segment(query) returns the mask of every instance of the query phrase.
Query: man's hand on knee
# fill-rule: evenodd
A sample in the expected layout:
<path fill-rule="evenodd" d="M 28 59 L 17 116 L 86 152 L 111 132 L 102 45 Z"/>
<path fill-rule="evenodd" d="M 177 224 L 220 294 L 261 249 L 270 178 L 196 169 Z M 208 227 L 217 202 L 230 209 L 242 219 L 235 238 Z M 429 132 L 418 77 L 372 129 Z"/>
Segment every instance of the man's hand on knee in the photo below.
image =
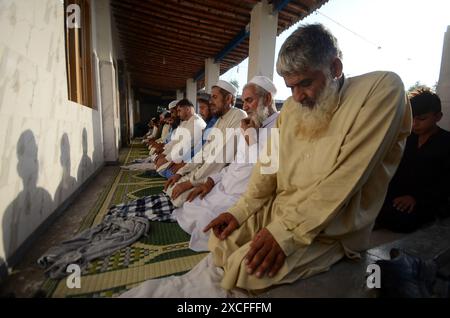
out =
<path fill-rule="evenodd" d="M 172 191 L 172 199 L 174 200 L 180 196 L 180 195 L 188 190 L 192 189 L 193 187 L 192 183 L 189 181 L 184 181 L 184 182 L 177 184 Z"/>
<path fill-rule="evenodd" d="M 245 258 L 245 263 L 247 266 L 247 272 L 252 275 L 256 270 L 256 276 L 259 278 L 263 277 L 267 271 L 269 277 L 273 277 L 277 273 L 284 263 L 286 256 L 281 248 L 270 232 L 264 228 L 257 234 L 250 245 L 250 249 Z"/>
<path fill-rule="evenodd" d="M 403 195 L 405 196 L 398 197 L 393 200 L 393 205 L 397 210 L 402 212 L 411 213 L 414 209 L 416 205 L 417 201 L 416 200 L 413 196 L 409 195 Z"/>
<path fill-rule="evenodd" d="M 187 199 L 187 201 L 192 202 L 196 197 L 200 195 L 200 199 L 202 199 L 211 191 L 215 184 L 213 179 L 209 177 L 208 177 L 207 181 L 204 183 L 200 185 L 195 187 L 194 189 L 189 195 Z"/>
<path fill-rule="evenodd" d="M 204 228 L 203 232 L 207 232 L 212 229 L 216 237 L 221 240 L 225 240 L 233 231 L 239 227 L 239 224 L 235 217 L 229 212 L 224 212 L 217 217 L 213 220 Z"/>
<path fill-rule="evenodd" d="M 165 164 L 169 161 L 164 157 L 166 156 L 158 156 L 158 158 L 155 165 L 156 165 L 157 169 L 158 168 L 164 164 Z"/>
<path fill-rule="evenodd" d="M 180 174 L 176 174 L 174 175 L 167 180 L 164 186 L 164 190 L 166 191 L 170 186 L 174 184 L 180 180 L 182 176 Z"/>
<path fill-rule="evenodd" d="M 176 174 L 178 170 L 185 166 L 186 162 L 185 164 L 183 161 L 179 163 L 174 163 L 170 168 L 169 166 L 169 170 L 174 174 Z"/>

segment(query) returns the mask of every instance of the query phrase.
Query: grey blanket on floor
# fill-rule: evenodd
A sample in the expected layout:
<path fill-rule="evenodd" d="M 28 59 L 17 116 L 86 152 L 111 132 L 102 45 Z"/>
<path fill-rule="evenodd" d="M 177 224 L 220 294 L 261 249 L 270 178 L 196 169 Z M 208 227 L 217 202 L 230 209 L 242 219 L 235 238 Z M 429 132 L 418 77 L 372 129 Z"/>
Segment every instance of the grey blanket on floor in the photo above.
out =
<path fill-rule="evenodd" d="M 64 241 L 60 244 L 51 248 L 38 259 L 38 264 L 42 267 L 46 269 L 46 273 L 50 278 L 57 279 L 62 278 L 71 273 L 66 272 L 67 267 L 71 264 L 78 264 L 82 270 L 87 267 L 88 263 L 95 259 L 109 255 L 116 251 L 133 243 L 148 232 L 149 226 L 148 218 L 136 216 L 119 216 L 109 215 L 101 223 L 78 234 L 71 239 Z"/>

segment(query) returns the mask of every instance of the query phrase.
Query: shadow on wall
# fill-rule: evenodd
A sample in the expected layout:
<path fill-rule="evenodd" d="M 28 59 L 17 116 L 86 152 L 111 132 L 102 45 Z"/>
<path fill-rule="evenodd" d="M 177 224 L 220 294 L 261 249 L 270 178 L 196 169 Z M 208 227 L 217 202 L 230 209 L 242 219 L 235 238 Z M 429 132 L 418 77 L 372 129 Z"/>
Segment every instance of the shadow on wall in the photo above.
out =
<path fill-rule="evenodd" d="M 37 186 L 39 170 L 38 153 L 38 149 L 34 135 L 31 130 L 26 130 L 20 135 L 17 145 L 17 159 L 18 157 L 17 171 L 22 180 L 23 185 L 23 189 L 7 208 L 4 214 L 2 222 L 3 240 L 6 263 L 8 264 L 12 263 L 13 255 L 20 245 L 35 229 L 40 222 L 46 218 L 53 205 L 51 195 L 44 189 Z"/>
<path fill-rule="evenodd" d="M 87 155 L 88 149 L 87 131 L 86 128 L 83 128 L 82 135 L 82 146 L 83 154 L 80 163 L 78 167 L 77 177 L 77 181 L 80 185 L 81 184 L 86 181 L 86 180 L 92 173 L 93 167 L 93 163 L 90 157 Z"/>
<path fill-rule="evenodd" d="M 70 175 L 71 169 L 70 146 L 68 135 L 64 133 L 61 138 L 60 147 L 61 152 L 60 157 L 60 163 L 63 169 L 63 173 L 61 181 L 55 193 L 55 200 L 56 206 L 60 206 L 64 201 L 65 199 L 69 197 L 71 193 L 75 190 L 77 180 Z"/>

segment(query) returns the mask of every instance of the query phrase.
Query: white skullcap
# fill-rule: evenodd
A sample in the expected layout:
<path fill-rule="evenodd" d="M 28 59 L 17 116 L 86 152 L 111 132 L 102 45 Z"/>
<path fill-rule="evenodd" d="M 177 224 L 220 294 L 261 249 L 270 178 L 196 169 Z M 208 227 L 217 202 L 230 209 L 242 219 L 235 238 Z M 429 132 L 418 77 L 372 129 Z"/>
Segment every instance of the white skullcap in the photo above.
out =
<path fill-rule="evenodd" d="M 232 94 L 234 96 L 236 96 L 238 89 L 232 84 L 224 80 L 219 80 L 214 86 L 220 87 L 221 88 Z"/>
<path fill-rule="evenodd" d="M 255 84 L 259 86 L 268 92 L 272 94 L 273 97 L 276 94 L 277 90 L 275 86 L 271 80 L 265 76 L 255 76 L 248 82 Z"/>
<path fill-rule="evenodd" d="M 176 106 L 180 100 L 175 100 L 171 102 L 170 102 L 168 106 L 169 110 L 175 107 L 176 107 Z"/>

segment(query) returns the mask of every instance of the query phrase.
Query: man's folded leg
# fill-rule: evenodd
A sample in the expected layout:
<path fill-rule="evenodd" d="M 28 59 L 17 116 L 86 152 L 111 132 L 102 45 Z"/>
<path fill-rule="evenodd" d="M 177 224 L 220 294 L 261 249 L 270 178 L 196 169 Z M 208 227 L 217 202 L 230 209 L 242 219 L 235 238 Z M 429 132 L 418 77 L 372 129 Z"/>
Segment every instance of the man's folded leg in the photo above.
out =
<path fill-rule="evenodd" d="M 119 296 L 123 298 L 211 298 L 244 297 L 248 296 L 245 292 L 237 289 L 228 291 L 220 287 L 220 282 L 224 271 L 220 268 L 213 265 L 211 254 L 209 254 L 186 274 L 179 276 L 173 276 L 157 279 L 151 279 L 132 289 Z"/>

